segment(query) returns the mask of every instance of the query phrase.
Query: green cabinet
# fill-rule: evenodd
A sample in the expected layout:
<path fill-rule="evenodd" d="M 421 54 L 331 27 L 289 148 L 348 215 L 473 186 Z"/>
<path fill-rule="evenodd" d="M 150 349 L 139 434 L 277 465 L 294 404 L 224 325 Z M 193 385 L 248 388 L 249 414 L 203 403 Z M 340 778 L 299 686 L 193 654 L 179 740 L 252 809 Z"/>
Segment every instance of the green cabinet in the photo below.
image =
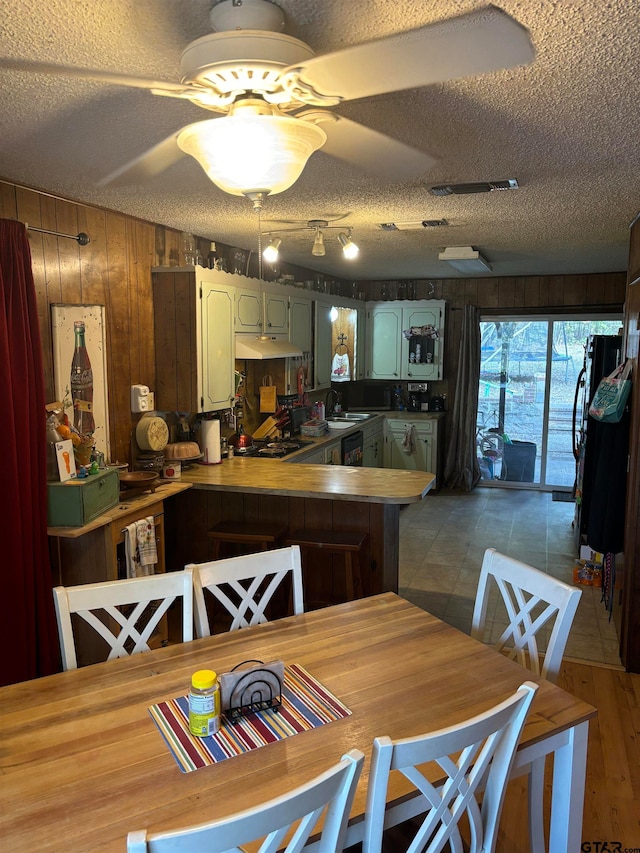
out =
<path fill-rule="evenodd" d="M 118 469 L 114 468 L 83 479 L 75 479 L 62 483 L 48 483 L 48 526 L 53 527 L 81 527 L 99 516 L 118 503 L 120 490 Z"/>

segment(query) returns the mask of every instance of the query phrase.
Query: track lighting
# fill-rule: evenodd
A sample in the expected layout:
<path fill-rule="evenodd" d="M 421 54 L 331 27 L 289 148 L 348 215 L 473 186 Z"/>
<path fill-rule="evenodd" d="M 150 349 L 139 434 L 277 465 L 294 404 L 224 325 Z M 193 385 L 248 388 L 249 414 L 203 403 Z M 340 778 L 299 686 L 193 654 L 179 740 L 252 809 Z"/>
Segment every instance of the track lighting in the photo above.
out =
<path fill-rule="evenodd" d="M 277 237 L 272 239 L 267 247 L 263 250 L 263 257 L 266 262 L 271 264 L 277 261 L 279 253 L 279 248 L 282 242 L 280 238 Z"/>
<path fill-rule="evenodd" d="M 318 227 L 312 248 L 312 256 L 324 256 L 326 251 L 324 243 L 323 234 Z"/>
<path fill-rule="evenodd" d="M 325 231 L 337 228 L 339 226 L 331 226 L 327 220 L 314 219 L 308 221 L 306 226 L 280 229 L 274 233 L 287 233 L 299 231 L 314 231 L 314 238 L 311 247 L 311 255 L 318 258 L 326 256 Z M 268 242 L 261 255 L 265 262 L 272 264 L 278 259 L 280 247 L 282 243 L 281 238 L 273 236 L 274 232 L 261 232 L 260 237 L 266 237 Z M 351 240 L 351 228 L 346 232 L 342 231 L 336 237 L 343 250 L 344 257 L 349 260 L 355 259 L 359 252 L 359 247 Z"/>
<path fill-rule="evenodd" d="M 359 248 L 351 239 L 350 234 L 340 233 L 338 236 L 338 240 L 342 247 L 345 258 L 351 260 L 356 258 L 359 252 Z"/>

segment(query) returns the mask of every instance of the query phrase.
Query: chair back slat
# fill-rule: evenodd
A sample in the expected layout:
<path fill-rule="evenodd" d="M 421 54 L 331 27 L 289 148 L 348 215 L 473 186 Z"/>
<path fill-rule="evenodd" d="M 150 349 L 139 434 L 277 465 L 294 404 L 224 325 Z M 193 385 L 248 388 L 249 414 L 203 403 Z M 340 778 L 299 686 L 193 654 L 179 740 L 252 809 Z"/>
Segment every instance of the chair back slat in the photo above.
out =
<path fill-rule="evenodd" d="M 494 549 L 487 549 L 483 560 L 472 619 L 471 636 L 481 641 L 485 640 L 488 606 L 492 590 L 497 587 L 506 612 L 508 624 L 493 647 L 504 652 L 535 674 L 556 682 L 572 623 L 578 606 L 582 591 L 563 582 L 523 562 L 500 553 Z M 544 654 L 540 654 L 541 631 L 551 629 Z"/>
<path fill-rule="evenodd" d="M 268 621 L 267 609 L 277 591 L 288 578 L 291 582 L 292 610 L 294 614 L 304 613 L 300 549 L 297 545 L 268 551 L 186 566 L 194 572 L 194 597 L 196 632 L 198 637 L 209 636 L 212 632 L 206 600 L 209 595 L 222 606 L 231 618 L 230 630 L 236 630 Z"/>
<path fill-rule="evenodd" d="M 460 823 L 466 815 L 470 832 L 470 853 L 493 853 L 497 837 L 497 829 L 508 779 L 519 740 L 528 712 L 538 687 L 533 682 L 524 682 L 515 693 L 486 712 L 455 726 L 416 736 L 394 741 L 387 737 L 375 738 L 373 749 L 366 806 L 363 853 L 380 853 L 385 823 L 386 792 L 390 773 L 397 770 L 404 775 L 419 795 L 420 816 L 413 824 L 415 831 L 407 850 L 423 853 L 439 853 L 445 848 L 462 853 L 463 847 Z M 445 774 L 437 773 L 438 781 L 434 783 L 427 774 L 433 771 L 434 762 Z"/>
<path fill-rule="evenodd" d="M 258 853 L 275 853 L 279 850 L 289 853 L 300 853 L 324 812 L 324 820 L 319 841 L 315 849 L 320 853 L 334 853 L 343 849 L 346 829 L 355 791 L 364 761 L 364 753 L 352 749 L 335 765 L 309 782 L 282 796 L 225 818 L 182 830 L 153 834 L 143 830 L 129 833 L 126 853 L 201 853 L 205 850 L 209 853 L 241 853 L 241 846 L 259 842 Z M 287 845 L 281 846 L 290 834 Z"/>
<path fill-rule="evenodd" d="M 193 573 L 189 570 L 69 587 L 55 587 L 53 592 L 64 671 L 77 668 L 77 652 L 72 620 L 72 613 L 90 626 L 105 642 L 109 649 L 108 660 L 150 650 L 150 639 L 171 605 L 179 599 L 182 603 L 183 643 L 193 639 Z"/>

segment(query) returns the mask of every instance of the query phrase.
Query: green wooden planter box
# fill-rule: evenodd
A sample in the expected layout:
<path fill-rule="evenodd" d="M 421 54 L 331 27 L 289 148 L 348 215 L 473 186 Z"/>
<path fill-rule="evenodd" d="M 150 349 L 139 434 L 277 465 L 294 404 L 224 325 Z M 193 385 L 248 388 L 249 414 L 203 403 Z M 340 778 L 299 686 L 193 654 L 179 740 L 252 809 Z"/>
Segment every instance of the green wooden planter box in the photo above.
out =
<path fill-rule="evenodd" d="M 55 527 L 79 527 L 85 525 L 105 512 L 119 502 L 120 485 L 117 467 L 84 478 L 71 480 L 64 483 L 48 483 L 48 525 Z"/>

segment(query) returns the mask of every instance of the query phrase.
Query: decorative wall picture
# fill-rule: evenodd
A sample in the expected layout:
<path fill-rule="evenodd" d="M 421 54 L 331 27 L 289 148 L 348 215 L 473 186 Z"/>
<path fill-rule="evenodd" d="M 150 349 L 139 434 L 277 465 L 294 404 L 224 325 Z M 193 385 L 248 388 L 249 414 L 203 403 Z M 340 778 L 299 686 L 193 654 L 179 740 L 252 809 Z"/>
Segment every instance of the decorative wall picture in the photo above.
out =
<path fill-rule="evenodd" d="M 77 475 L 74 454 L 73 443 L 70 439 L 56 442 L 55 446 L 59 473 L 60 482 L 65 482 L 71 479 L 75 479 Z"/>
<path fill-rule="evenodd" d="M 61 401 L 71 429 L 79 434 L 79 438 L 72 437 L 76 454 L 91 445 L 110 459 L 109 436 L 104 305 L 76 305 L 52 304 L 52 332 L 55 387 L 57 399 Z"/>

